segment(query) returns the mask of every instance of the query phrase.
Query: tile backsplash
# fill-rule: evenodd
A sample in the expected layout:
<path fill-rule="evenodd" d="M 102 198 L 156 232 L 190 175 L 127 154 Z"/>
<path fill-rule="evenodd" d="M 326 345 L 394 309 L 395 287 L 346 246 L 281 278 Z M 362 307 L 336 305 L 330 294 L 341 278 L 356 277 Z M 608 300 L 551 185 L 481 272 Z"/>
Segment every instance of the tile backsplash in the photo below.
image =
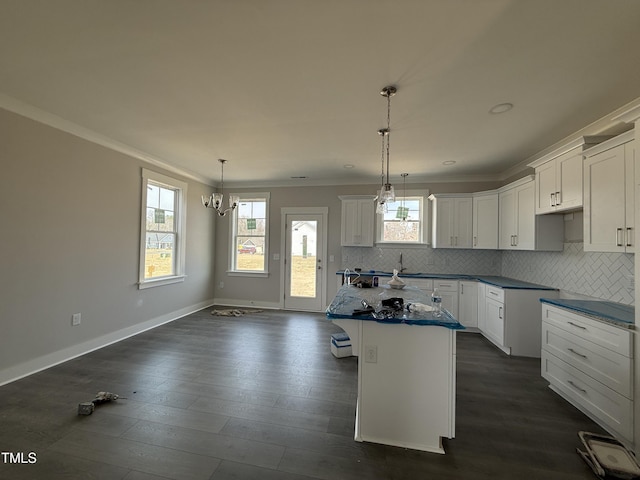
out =
<path fill-rule="evenodd" d="M 554 287 L 569 292 L 631 305 L 635 304 L 634 285 L 634 255 L 621 253 L 583 252 L 583 243 L 565 243 L 563 252 L 522 252 L 506 251 L 502 252 L 502 275 L 513 278 Z"/>
<path fill-rule="evenodd" d="M 598 298 L 634 306 L 635 300 L 633 283 L 634 267 L 634 254 L 583 252 L 583 243 L 565 243 L 563 252 L 542 252 L 438 249 L 426 248 L 380 248 L 342 247 L 342 268 L 352 268 L 360 267 L 364 271 L 371 269 L 390 271 L 394 269 L 400 269 L 400 257 L 402 253 L 402 265 L 408 272 L 435 273 L 453 273 L 473 275 L 499 275 L 557 288 L 568 293 Z"/>

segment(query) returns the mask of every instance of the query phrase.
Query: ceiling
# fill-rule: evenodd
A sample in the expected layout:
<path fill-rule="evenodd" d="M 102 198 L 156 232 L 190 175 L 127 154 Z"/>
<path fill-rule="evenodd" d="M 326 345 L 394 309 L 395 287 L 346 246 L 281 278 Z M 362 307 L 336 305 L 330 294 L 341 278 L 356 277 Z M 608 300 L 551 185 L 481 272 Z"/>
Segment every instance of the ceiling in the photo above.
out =
<path fill-rule="evenodd" d="M 40 117 L 61 123 L 211 184 L 220 180 L 219 158 L 226 158 L 225 183 L 240 185 L 380 183 L 381 140 L 377 131 L 386 125 L 387 105 L 379 91 L 388 84 L 399 88 L 391 103 L 391 181 L 398 182 L 402 172 L 410 173 L 407 182 L 502 178 L 544 149 L 640 97 L 640 0 L 134 0 L 1 0 L 0 11 L 0 107 L 41 113 Z M 510 101 L 515 108 L 499 116 L 488 112 L 493 105 Z"/>

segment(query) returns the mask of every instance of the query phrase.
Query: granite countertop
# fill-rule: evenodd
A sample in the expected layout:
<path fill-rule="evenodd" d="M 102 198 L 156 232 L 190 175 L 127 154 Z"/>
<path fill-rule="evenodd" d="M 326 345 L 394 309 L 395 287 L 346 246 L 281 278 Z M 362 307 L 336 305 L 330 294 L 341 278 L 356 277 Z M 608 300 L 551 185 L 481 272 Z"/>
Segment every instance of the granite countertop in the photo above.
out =
<path fill-rule="evenodd" d="M 587 315 L 623 328 L 634 329 L 635 321 L 635 308 L 632 306 L 603 300 L 565 299 L 560 298 L 558 299 L 540 298 L 541 302 L 567 309 L 575 312 Z"/>
<path fill-rule="evenodd" d="M 406 279 L 416 278 L 433 279 L 470 280 L 474 280 L 491 285 L 506 289 L 522 289 L 554 291 L 558 289 L 552 287 L 526 282 L 506 277 L 498 276 L 469 275 L 459 274 L 413 273 L 401 273 L 398 277 Z M 385 277 L 391 277 L 393 272 L 379 271 L 370 271 L 363 271 L 358 274 L 362 277 L 370 277 L 374 276 Z M 344 270 L 340 270 L 335 274 L 343 276 Z M 352 275 L 357 275 L 357 272 L 351 272 Z"/>

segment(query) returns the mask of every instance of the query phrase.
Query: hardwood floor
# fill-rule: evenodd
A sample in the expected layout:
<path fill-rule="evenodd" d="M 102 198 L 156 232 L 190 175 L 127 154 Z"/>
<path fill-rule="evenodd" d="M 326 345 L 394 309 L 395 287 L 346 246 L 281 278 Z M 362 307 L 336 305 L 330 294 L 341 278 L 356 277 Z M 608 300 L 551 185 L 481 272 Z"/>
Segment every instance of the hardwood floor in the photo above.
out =
<path fill-rule="evenodd" d="M 548 389 L 540 374 L 539 360 L 507 357 L 476 333 L 458 333 L 456 438 L 445 442 L 446 456 L 353 441 L 357 379 L 357 358 L 336 359 L 330 354 L 329 337 L 339 329 L 320 314 L 274 311 L 258 312 L 238 318 L 212 316 L 208 309 L 4 386 L 0 388 L 0 451 L 7 452 L 35 452 L 37 463 L 14 464 L 0 461 L 0 479 L 122 479 L 129 480 L 188 479 L 235 480 L 386 479 L 591 479 L 596 478 L 575 452 L 578 430 L 602 432 L 594 423 Z M 98 406 L 91 416 L 77 416 L 77 404 L 92 399 L 97 391 L 110 391 L 127 398 Z"/>

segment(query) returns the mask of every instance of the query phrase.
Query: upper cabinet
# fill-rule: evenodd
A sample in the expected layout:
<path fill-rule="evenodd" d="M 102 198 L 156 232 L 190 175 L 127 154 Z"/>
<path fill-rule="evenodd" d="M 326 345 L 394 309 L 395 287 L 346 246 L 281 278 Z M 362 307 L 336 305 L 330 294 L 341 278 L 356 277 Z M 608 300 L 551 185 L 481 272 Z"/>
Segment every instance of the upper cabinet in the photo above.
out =
<path fill-rule="evenodd" d="M 339 196 L 342 204 L 341 227 L 341 246 L 347 246 L 372 247 L 374 243 L 375 196 L 371 195 L 349 195 L 349 196 Z"/>
<path fill-rule="evenodd" d="M 535 213 L 540 214 L 564 212 L 583 208 L 583 151 L 611 137 L 608 136 L 587 136 L 579 139 L 554 151 L 528 165 L 535 168 Z"/>
<path fill-rule="evenodd" d="M 432 202 L 432 248 L 472 248 L 472 233 L 473 223 L 472 219 L 473 205 L 473 200 L 471 194 L 431 194 L 428 199 Z"/>
<path fill-rule="evenodd" d="M 499 215 L 499 194 L 495 191 L 479 192 L 473 194 L 473 218 L 472 247 L 475 249 L 498 249 L 498 241 L 499 225 L 498 221 Z"/>
<path fill-rule="evenodd" d="M 499 248 L 507 250 L 534 250 L 563 251 L 564 229 L 562 216 L 535 216 L 535 180 L 533 174 L 499 189 Z"/>
<path fill-rule="evenodd" d="M 584 251 L 620 252 L 635 253 L 634 188 L 635 164 L 635 150 L 634 131 L 632 130 L 585 151 L 584 174 Z"/>

